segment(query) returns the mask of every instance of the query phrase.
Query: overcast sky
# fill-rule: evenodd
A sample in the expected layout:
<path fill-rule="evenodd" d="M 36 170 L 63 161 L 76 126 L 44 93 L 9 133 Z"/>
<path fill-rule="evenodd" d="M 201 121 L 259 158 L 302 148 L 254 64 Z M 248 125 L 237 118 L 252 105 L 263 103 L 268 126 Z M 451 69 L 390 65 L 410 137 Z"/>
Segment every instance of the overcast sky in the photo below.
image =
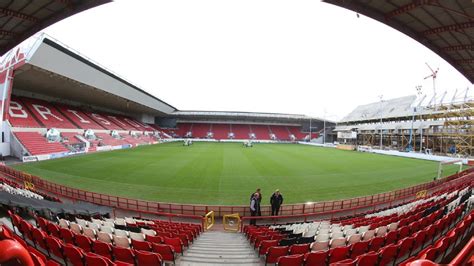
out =
<path fill-rule="evenodd" d="M 446 90 L 452 94 L 456 88 L 463 91 L 472 84 L 441 58 L 417 42 L 391 28 L 364 16 L 357 18 L 356 13 L 316 0 L 177 0 L 169 1 L 121 0 L 92 9 L 64 20 L 46 29 L 47 33 L 180 110 L 213 110 L 271 112 L 305 114 L 339 120 L 358 105 L 377 101 L 380 94 L 386 99 L 415 94 L 415 85 L 422 85 L 424 92 L 432 93 L 432 81 L 422 79 L 430 73 L 424 62 L 439 70 L 437 84 L 439 95 Z"/>

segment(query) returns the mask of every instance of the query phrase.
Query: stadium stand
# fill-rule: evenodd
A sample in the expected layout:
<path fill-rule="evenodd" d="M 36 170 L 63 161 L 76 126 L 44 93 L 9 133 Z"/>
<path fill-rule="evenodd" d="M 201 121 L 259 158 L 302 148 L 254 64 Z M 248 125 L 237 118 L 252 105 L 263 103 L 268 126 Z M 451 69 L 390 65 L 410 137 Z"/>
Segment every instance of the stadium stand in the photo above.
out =
<path fill-rule="evenodd" d="M 270 128 L 272 134 L 276 134 L 275 135 L 278 140 L 288 140 L 290 139 L 289 136 L 291 134 L 286 126 L 281 126 L 271 125 Z"/>
<path fill-rule="evenodd" d="M 56 106 L 61 113 L 70 120 L 81 128 L 84 129 L 98 129 L 103 130 L 104 128 L 93 120 L 89 118 L 86 114 L 78 109 L 69 106 L 58 104 L 56 104 Z"/>
<path fill-rule="evenodd" d="M 249 137 L 250 131 L 250 127 L 249 125 L 239 124 L 231 124 L 231 129 L 235 136 L 235 139 L 248 139 Z"/>
<path fill-rule="evenodd" d="M 69 151 L 65 146 L 58 142 L 50 142 L 43 136 L 39 133 L 35 132 L 15 132 L 14 134 L 20 142 L 30 153 L 32 155 L 48 154 L 55 153 L 67 152 Z"/>
<path fill-rule="evenodd" d="M 299 128 L 300 127 L 291 126 L 289 126 L 287 127 L 290 133 L 294 135 L 296 139 L 301 140 L 305 139 L 305 138 L 307 134 L 301 132 Z"/>
<path fill-rule="evenodd" d="M 38 128 L 42 127 L 34 117 L 24 106 L 20 101 L 15 98 L 12 97 L 12 100 L 10 101 L 9 112 L 9 121 L 13 128 L 14 127 L 34 128 Z"/>
<path fill-rule="evenodd" d="M 164 262 L 175 263 L 176 258 L 180 256 L 200 234 L 202 230 L 200 225 L 188 223 L 178 223 L 166 221 L 137 219 L 133 218 L 99 219 L 89 217 L 88 220 L 70 215 L 70 220 L 58 219 L 57 223 L 40 216 L 34 216 L 33 223 L 10 210 L 8 211 L 13 227 L 13 231 L 5 225 L 0 227 L 0 240 L 8 239 L 19 244 L 27 251 L 28 255 L 24 255 L 26 261 L 30 257 L 45 264 L 27 264 L 31 265 L 59 265 L 64 264 L 71 265 L 141 265 L 145 266 L 160 265 Z"/>
<path fill-rule="evenodd" d="M 192 136 L 196 138 L 206 138 L 208 133 L 209 132 L 210 132 L 211 125 L 206 123 L 193 123 L 191 127 Z"/>
<path fill-rule="evenodd" d="M 270 140 L 270 130 L 268 125 L 250 125 L 251 133 L 254 133 L 257 139 L 268 140 Z"/>
<path fill-rule="evenodd" d="M 227 139 L 229 138 L 230 126 L 229 124 L 212 124 L 212 128 L 213 136 L 215 139 Z"/>
<path fill-rule="evenodd" d="M 33 114 L 43 127 L 50 128 L 78 129 L 78 127 L 72 123 L 57 110 L 54 106 L 47 102 L 35 99 L 23 97 L 15 99 L 18 101 L 21 101 L 28 110 Z"/>
<path fill-rule="evenodd" d="M 264 255 L 265 263 L 275 263 L 279 261 L 295 260 L 298 265 L 302 265 L 300 256 L 290 257 L 296 253 L 304 254 L 305 265 L 332 265 L 337 262 L 341 265 L 386 265 L 399 264 L 406 265 L 417 259 L 427 259 L 438 262 L 443 261 L 466 238 L 472 236 L 472 221 L 474 217 L 472 187 L 468 184 L 456 188 L 439 192 L 428 198 L 422 199 L 416 199 L 406 204 L 356 217 L 346 218 L 330 221 L 324 221 L 268 226 L 245 226 L 244 232 L 251 243 L 260 255 Z"/>

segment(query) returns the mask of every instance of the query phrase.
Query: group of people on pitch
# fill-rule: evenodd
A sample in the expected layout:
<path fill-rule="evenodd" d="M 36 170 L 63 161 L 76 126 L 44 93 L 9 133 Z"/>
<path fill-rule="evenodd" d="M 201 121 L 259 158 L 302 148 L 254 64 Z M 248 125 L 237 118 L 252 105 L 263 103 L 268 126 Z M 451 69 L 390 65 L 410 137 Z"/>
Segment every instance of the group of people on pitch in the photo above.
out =
<path fill-rule="evenodd" d="M 252 193 L 250 200 L 250 206 L 251 216 L 261 216 L 261 207 L 260 207 L 262 197 L 261 190 L 259 187 L 256 191 L 256 192 Z M 272 211 L 271 216 L 277 216 L 279 212 L 281 206 L 283 202 L 283 197 L 280 192 L 279 189 L 275 189 L 277 190 L 271 195 L 270 200 L 271 207 Z M 256 225 L 256 219 L 251 219 L 250 222 L 251 225 Z"/>

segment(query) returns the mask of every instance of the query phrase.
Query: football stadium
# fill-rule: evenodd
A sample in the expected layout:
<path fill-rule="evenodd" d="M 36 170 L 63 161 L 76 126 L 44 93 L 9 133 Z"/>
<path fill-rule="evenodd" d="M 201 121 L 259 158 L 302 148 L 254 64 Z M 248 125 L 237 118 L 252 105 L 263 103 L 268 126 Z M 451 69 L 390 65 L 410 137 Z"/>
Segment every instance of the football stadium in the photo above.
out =
<path fill-rule="evenodd" d="M 436 91 L 437 70 L 427 64 L 433 85 L 433 94 L 423 94 L 418 86 L 416 95 L 399 95 L 394 98 L 354 103 L 353 109 L 341 119 L 293 113 L 180 109 L 117 73 L 42 31 L 48 27 L 76 14 L 97 8 L 108 8 L 112 1 L 38 0 L 36 1 L 0 1 L 0 78 L 2 135 L 0 149 L 0 265 L 138 265 L 296 265 L 318 266 L 335 265 L 474 265 L 474 197 L 472 193 L 474 182 L 474 100 L 468 88 L 443 92 Z M 474 80 L 474 5 L 471 0 L 435 1 L 404 1 L 323 0 L 322 4 L 347 10 L 398 31 L 434 52 L 472 84 Z"/>

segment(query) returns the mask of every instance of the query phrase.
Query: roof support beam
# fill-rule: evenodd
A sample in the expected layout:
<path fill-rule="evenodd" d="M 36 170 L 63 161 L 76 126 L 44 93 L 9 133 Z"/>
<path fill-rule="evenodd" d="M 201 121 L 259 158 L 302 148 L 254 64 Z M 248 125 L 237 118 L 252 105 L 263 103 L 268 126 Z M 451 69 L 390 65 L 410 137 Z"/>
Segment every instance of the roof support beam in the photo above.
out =
<path fill-rule="evenodd" d="M 451 32 L 474 27 L 474 21 L 471 21 L 467 22 L 449 25 L 431 29 L 427 30 L 421 33 L 425 36 L 428 35 L 437 34 L 445 32 Z"/>
<path fill-rule="evenodd" d="M 451 46 L 443 47 L 442 50 L 448 52 L 454 51 L 469 50 L 474 50 L 474 45 L 457 45 L 455 46 Z"/>
<path fill-rule="evenodd" d="M 458 62 L 460 64 L 474 64 L 474 59 L 459 59 L 461 60 L 456 60 L 456 62 Z"/>
<path fill-rule="evenodd" d="M 18 12 L 8 9 L 4 8 L 0 8 L 0 14 L 3 14 L 8 16 L 15 17 L 20 19 L 29 21 L 33 22 L 37 22 L 38 20 L 38 19 L 32 16 L 28 15 Z"/>
<path fill-rule="evenodd" d="M 415 2 L 402 6 L 401 6 L 394 10 L 390 12 L 385 15 L 385 19 L 388 20 L 392 19 L 394 17 L 401 15 L 410 11 L 417 8 L 418 7 L 423 5 L 430 4 L 437 1 L 433 0 L 419 0 L 417 1 L 413 1 Z"/>
<path fill-rule="evenodd" d="M 13 32 L 5 30 L 0 30 L 0 36 L 5 36 L 14 37 L 16 34 Z"/>

